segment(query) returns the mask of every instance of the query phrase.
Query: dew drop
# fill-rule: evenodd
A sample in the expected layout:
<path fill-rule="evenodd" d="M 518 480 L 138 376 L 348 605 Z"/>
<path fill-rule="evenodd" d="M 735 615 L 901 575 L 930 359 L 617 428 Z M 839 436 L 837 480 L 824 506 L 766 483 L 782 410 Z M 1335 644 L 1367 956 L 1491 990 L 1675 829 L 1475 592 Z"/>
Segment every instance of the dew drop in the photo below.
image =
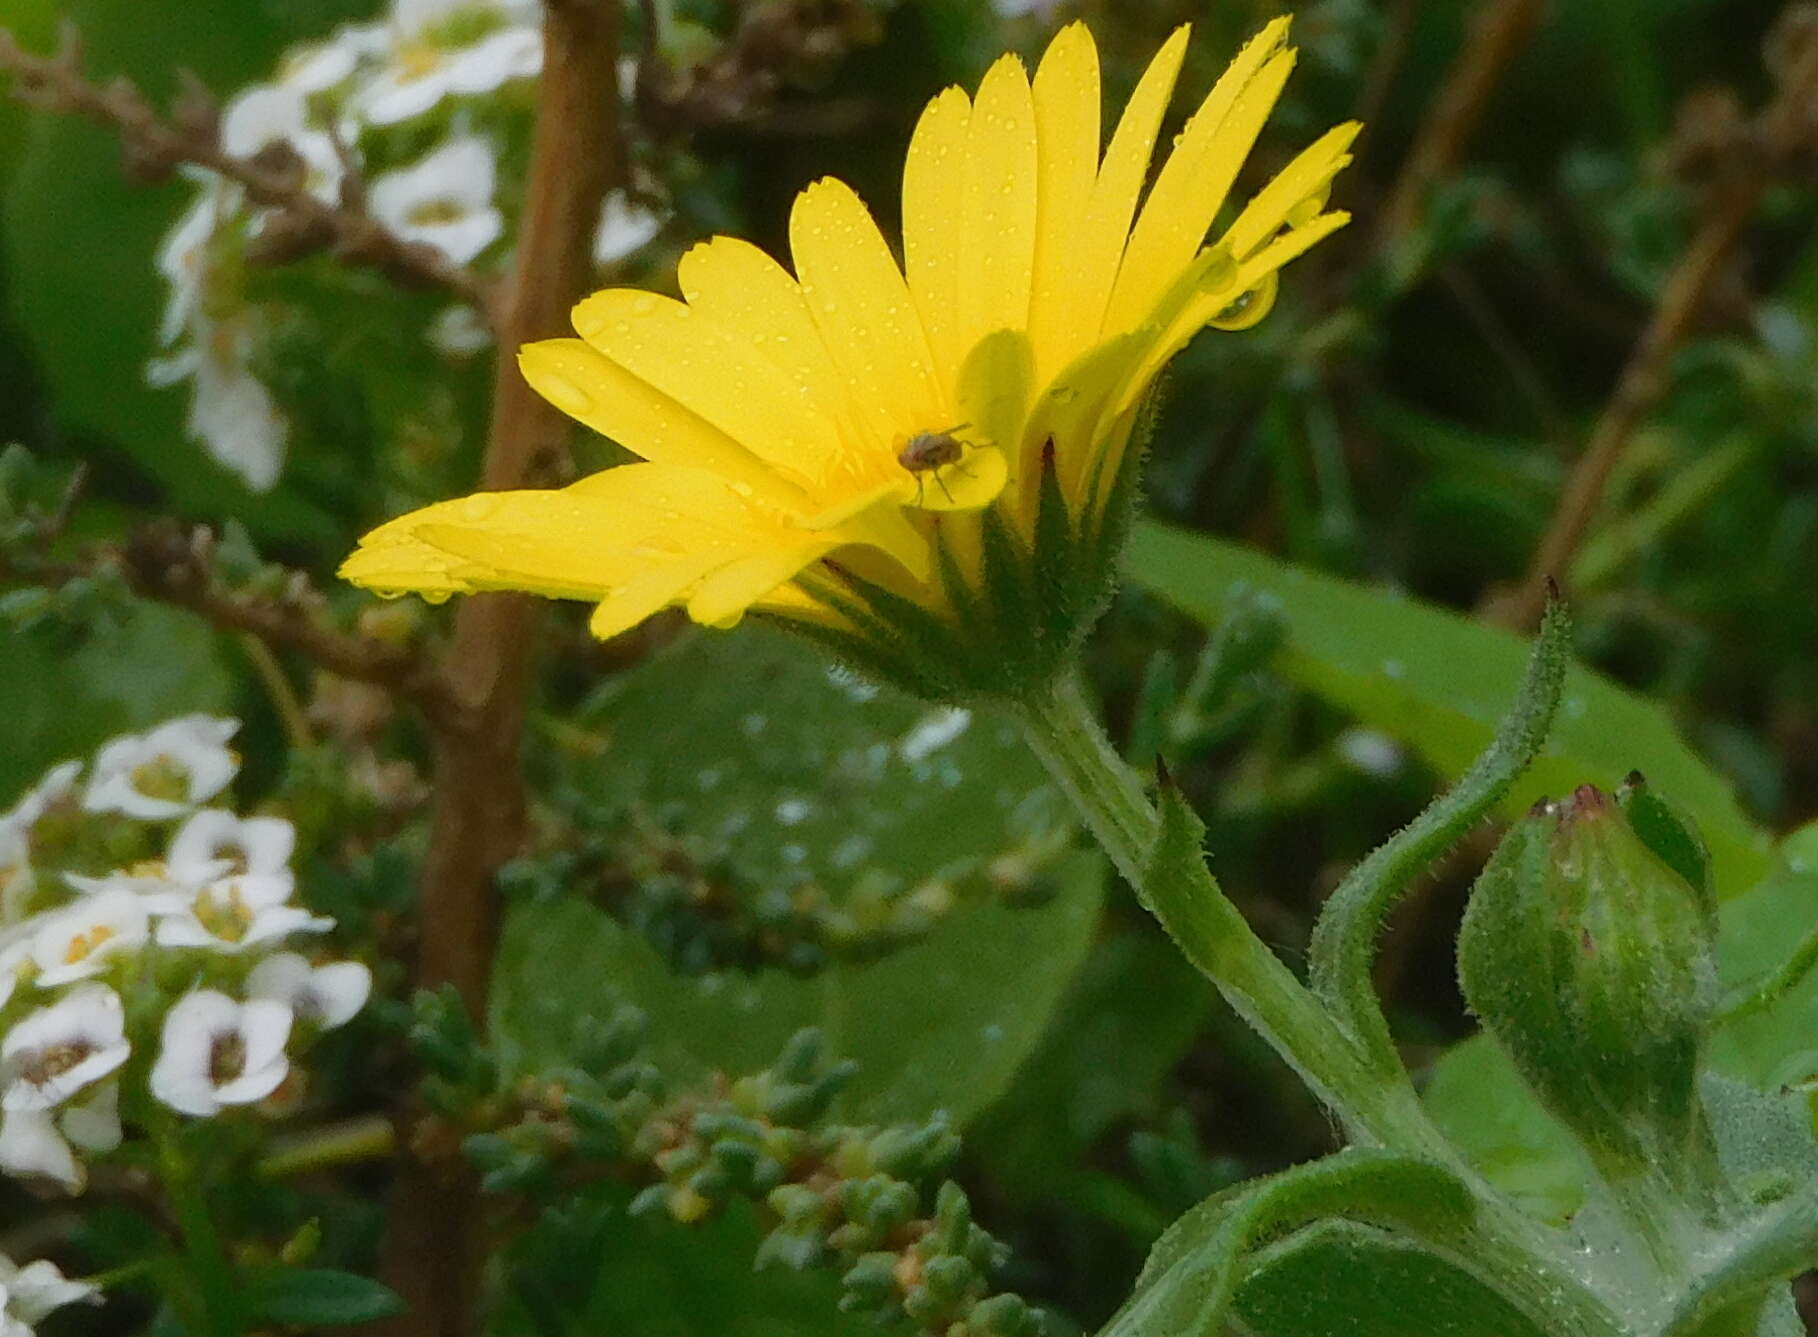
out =
<path fill-rule="evenodd" d="M 572 415 L 578 415 L 591 412 L 595 407 L 591 397 L 572 381 L 558 374 L 545 372 L 537 388 L 550 402 L 563 411 Z"/>

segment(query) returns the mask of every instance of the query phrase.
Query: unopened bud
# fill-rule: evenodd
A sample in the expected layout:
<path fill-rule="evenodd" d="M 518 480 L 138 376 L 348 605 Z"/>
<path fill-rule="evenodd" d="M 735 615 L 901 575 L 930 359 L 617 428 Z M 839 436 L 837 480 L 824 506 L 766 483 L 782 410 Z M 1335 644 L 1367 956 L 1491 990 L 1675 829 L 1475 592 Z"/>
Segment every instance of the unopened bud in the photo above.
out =
<path fill-rule="evenodd" d="M 1695 1086 L 1704 1036 L 1717 996 L 1712 914 L 1700 876 L 1698 840 L 1658 801 L 1636 803 L 1643 791 L 1633 784 L 1622 802 L 1588 785 L 1564 801 L 1539 805 L 1509 833 L 1474 888 L 1459 940 L 1460 977 L 1467 1000 L 1548 1108 L 1572 1130 L 1604 1172 L 1626 1174 L 1650 1164 L 1686 1168 L 1702 1145 L 1704 1121 Z"/>

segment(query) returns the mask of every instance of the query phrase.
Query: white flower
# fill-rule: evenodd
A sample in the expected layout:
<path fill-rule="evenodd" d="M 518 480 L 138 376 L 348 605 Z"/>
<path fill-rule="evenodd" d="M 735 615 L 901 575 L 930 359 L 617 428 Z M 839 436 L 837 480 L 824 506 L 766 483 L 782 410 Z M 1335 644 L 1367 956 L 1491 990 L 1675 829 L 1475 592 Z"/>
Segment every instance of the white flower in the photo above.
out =
<path fill-rule="evenodd" d="M 241 197 L 239 189 L 210 177 L 205 177 L 200 194 L 163 241 L 156 262 L 171 288 L 160 331 L 160 343 L 168 345 L 176 341 L 200 311 L 207 286 L 209 246 L 223 217 L 237 207 Z"/>
<path fill-rule="evenodd" d="M 36 885 L 30 864 L 32 829 L 51 807 L 73 793 L 82 767 L 82 762 L 73 760 L 55 766 L 8 811 L 0 816 L 0 921 L 12 919 L 28 901 Z M 0 1004 L 10 992 L 10 985 L 0 980 Z"/>
<path fill-rule="evenodd" d="M 159 946 L 178 948 L 203 948 L 230 954 L 242 953 L 299 932 L 321 932 L 333 927 L 333 919 L 315 916 L 301 907 L 285 903 L 291 891 L 287 882 L 268 877 L 227 876 L 194 891 L 152 897 L 149 903 L 154 913 L 161 914 L 153 934 Z"/>
<path fill-rule="evenodd" d="M 185 430 L 218 462 L 241 476 L 253 491 L 268 491 L 280 474 L 289 429 L 267 387 L 249 369 L 257 334 L 250 312 L 241 312 L 223 321 L 197 316 L 192 343 L 147 365 L 147 381 L 154 386 L 170 386 L 187 379 L 193 383 Z"/>
<path fill-rule="evenodd" d="M 86 1184 L 86 1170 L 77 1159 L 71 1144 L 91 1152 L 110 1152 L 122 1143 L 122 1131 L 118 1111 L 118 1083 L 110 1080 L 95 1088 L 94 1094 L 85 1102 L 68 1104 L 59 1110 L 8 1110 L 0 1120 L 0 1171 L 17 1178 L 47 1179 L 58 1183 L 71 1193 L 79 1193 Z"/>
<path fill-rule="evenodd" d="M 424 40 L 408 41 L 394 51 L 392 63 L 356 94 L 349 108 L 355 120 L 381 126 L 408 120 L 431 110 L 447 97 L 488 93 L 515 79 L 538 75 L 542 65 L 542 35 L 539 27 L 527 25 L 501 28 L 466 46 L 448 49 Z"/>
<path fill-rule="evenodd" d="M 298 48 L 287 54 L 279 71 L 278 82 L 308 97 L 339 85 L 352 76 L 363 59 L 382 54 L 391 46 L 391 35 L 383 24 L 346 25 L 338 29 L 328 41 Z"/>
<path fill-rule="evenodd" d="M 197 714 L 174 719 L 145 734 L 116 737 L 98 753 L 83 799 L 84 808 L 92 812 L 117 811 L 142 820 L 162 820 L 183 815 L 222 791 L 237 772 L 240 759 L 226 745 L 239 726 L 238 721 Z"/>
<path fill-rule="evenodd" d="M 8 1002 L 24 976 L 33 968 L 31 959 L 32 935 L 36 926 L 29 920 L 0 935 L 0 1008 Z"/>
<path fill-rule="evenodd" d="M 240 818 L 225 809 L 204 809 L 192 815 L 176 833 L 168 850 L 167 865 L 172 879 L 200 884 L 218 880 L 225 872 L 246 881 L 272 882 L 276 900 L 287 899 L 295 882 L 288 866 L 295 847 L 295 827 L 284 819 L 272 817 Z"/>
<path fill-rule="evenodd" d="M 395 0 L 391 13 L 391 23 L 401 38 L 411 38 L 423 35 L 426 30 L 446 24 L 449 20 L 467 16 L 495 16 L 500 23 L 519 22 L 535 22 L 539 18 L 540 0 Z"/>
<path fill-rule="evenodd" d="M 593 254 L 596 264 L 609 264 L 633 254 L 649 243 L 661 230 L 666 220 L 663 215 L 631 200 L 623 189 L 615 189 L 607 195 L 593 243 Z"/>
<path fill-rule="evenodd" d="M 69 1103 L 58 1112 L 59 1127 L 68 1140 L 84 1150 L 95 1152 L 110 1152 L 121 1145 L 123 1134 L 119 1113 L 119 1086 L 117 1080 L 101 1083 L 85 1101 Z"/>
<path fill-rule="evenodd" d="M 30 1014 L 13 1026 L 0 1043 L 0 1058 L 8 1077 L 0 1105 L 4 1110 L 49 1110 L 119 1068 L 131 1053 L 124 1032 L 124 1013 L 120 998 L 111 988 L 93 982 L 79 985 L 55 1003 Z"/>
<path fill-rule="evenodd" d="M 97 1299 L 101 1289 L 92 1283 L 68 1279 L 55 1264 L 48 1260 L 37 1260 L 22 1267 L 0 1254 L 0 1286 L 7 1293 L 4 1308 L 7 1315 L 26 1324 L 37 1324 L 52 1312 L 69 1304 Z"/>
<path fill-rule="evenodd" d="M 496 169 L 492 147 L 476 135 L 454 138 L 407 168 L 384 175 L 372 184 L 368 201 L 374 216 L 403 238 L 436 246 L 456 264 L 467 264 L 499 238 L 504 229 L 503 217 L 493 203 Z"/>
<path fill-rule="evenodd" d="M 293 952 L 280 952 L 257 964 L 245 980 L 248 997 L 273 999 L 289 1006 L 299 1021 L 313 1023 L 326 1030 L 345 1024 L 361 1010 L 370 995 L 372 979 L 370 970 L 362 963 L 347 960 L 314 967 L 301 955 Z"/>
<path fill-rule="evenodd" d="M 202 1117 L 212 1116 L 225 1106 L 255 1103 L 276 1090 L 289 1071 L 284 1049 L 293 1022 L 289 1006 L 266 998 L 240 1003 L 214 990 L 195 990 L 180 999 L 165 1017 L 161 1051 L 149 1077 L 153 1096 L 179 1112 Z"/>
<path fill-rule="evenodd" d="M 54 767 L 8 811 L 0 816 L 0 828 L 15 827 L 28 830 L 56 803 L 73 793 L 83 764 L 80 760 L 67 760 Z"/>
<path fill-rule="evenodd" d="M 73 1194 L 80 1192 L 86 1182 L 86 1174 L 69 1144 L 57 1129 L 52 1112 L 43 1110 L 8 1110 L 0 1118 L 0 1170 L 15 1178 L 52 1180 Z"/>
<path fill-rule="evenodd" d="M 471 306 L 464 304 L 454 304 L 443 309 L 432 321 L 426 333 L 426 338 L 433 348 L 448 357 L 459 359 L 475 356 L 490 346 L 492 341 L 491 333 Z"/>
<path fill-rule="evenodd" d="M 337 199 L 344 170 L 339 153 L 330 135 L 309 126 L 306 89 L 293 84 L 254 85 L 236 96 L 225 108 L 221 126 L 222 147 L 232 156 L 253 157 L 275 144 L 286 144 L 306 166 L 304 184 L 311 194 L 328 203 Z"/>
<path fill-rule="evenodd" d="M 992 0 L 993 7 L 1001 17 L 1013 19 L 1033 15 L 1045 15 L 1058 6 L 1059 0 Z"/>
<path fill-rule="evenodd" d="M 132 891 L 118 888 L 91 895 L 43 917 L 31 941 L 30 954 L 39 969 L 35 980 L 40 987 L 57 987 L 102 973 L 116 954 L 134 949 L 147 939 L 150 923 L 145 899 Z"/>

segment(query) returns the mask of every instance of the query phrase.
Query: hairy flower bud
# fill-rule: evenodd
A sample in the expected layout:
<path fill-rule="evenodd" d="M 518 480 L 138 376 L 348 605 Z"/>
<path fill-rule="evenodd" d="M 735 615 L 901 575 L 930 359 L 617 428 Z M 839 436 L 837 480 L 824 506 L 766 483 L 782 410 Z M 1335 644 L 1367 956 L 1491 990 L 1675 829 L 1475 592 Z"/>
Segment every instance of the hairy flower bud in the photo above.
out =
<path fill-rule="evenodd" d="M 1717 993 L 1712 914 L 1695 836 L 1634 778 L 1620 801 L 1591 786 L 1580 787 L 1568 800 L 1540 804 L 1509 833 L 1474 888 L 1459 940 L 1459 968 L 1466 999 L 1548 1108 L 1571 1129 L 1606 1176 L 1622 1177 L 1652 1163 L 1675 1177 L 1702 1161 L 1706 1133 L 1695 1087 L 1703 1039 Z"/>

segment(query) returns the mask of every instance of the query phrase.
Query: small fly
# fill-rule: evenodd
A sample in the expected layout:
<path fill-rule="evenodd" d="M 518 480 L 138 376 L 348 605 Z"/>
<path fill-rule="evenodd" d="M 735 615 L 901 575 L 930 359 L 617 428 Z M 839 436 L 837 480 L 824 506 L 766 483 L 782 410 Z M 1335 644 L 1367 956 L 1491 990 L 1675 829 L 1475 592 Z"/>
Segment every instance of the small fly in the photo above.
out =
<path fill-rule="evenodd" d="M 938 470 L 956 464 L 963 458 L 964 444 L 953 435 L 970 424 L 961 424 L 943 431 L 918 433 L 911 437 L 898 454 L 898 463 L 915 477 L 917 482 L 916 505 L 921 506 L 926 474 L 933 473 L 937 484 L 950 503 L 954 499 Z"/>

